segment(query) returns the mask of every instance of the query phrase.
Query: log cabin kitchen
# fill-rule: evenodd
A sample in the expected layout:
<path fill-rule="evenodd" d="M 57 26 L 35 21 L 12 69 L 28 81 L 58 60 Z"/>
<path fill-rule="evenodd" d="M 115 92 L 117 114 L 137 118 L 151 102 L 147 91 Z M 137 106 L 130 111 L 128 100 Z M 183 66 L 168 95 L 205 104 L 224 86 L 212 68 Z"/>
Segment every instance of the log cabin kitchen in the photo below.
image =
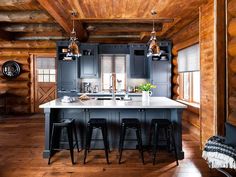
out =
<path fill-rule="evenodd" d="M 211 177 L 236 176 L 236 87 L 236 0 L 119 0 L 110 0 L 0 0 L 0 153 L 0 177 L 23 177 L 80 176 L 89 177 L 93 176 L 164 177 Z"/>

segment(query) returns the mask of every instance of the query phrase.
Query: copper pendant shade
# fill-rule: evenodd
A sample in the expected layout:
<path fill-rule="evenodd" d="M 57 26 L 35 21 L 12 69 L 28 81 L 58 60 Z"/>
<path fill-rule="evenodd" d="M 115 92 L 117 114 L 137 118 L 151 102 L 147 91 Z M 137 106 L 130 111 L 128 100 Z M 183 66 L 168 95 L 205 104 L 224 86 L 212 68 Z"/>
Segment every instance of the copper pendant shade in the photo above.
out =
<path fill-rule="evenodd" d="M 70 41 L 68 48 L 67 56 L 70 57 L 77 57 L 81 56 L 81 54 L 79 48 L 79 47 L 76 42 L 77 39 L 76 34 L 74 27 L 74 19 L 73 17 L 77 14 L 74 12 L 72 12 L 73 27 L 70 38 L 69 43 Z"/>
<path fill-rule="evenodd" d="M 154 18 L 153 21 L 153 30 L 152 30 L 150 39 L 148 43 L 149 47 L 147 55 L 147 57 L 158 56 L 162 55 L 161 54 L 161 51 L 158 43 L 157 42 L 156 33 L 154 25 Z M 151 13 L 153 16 L 157 14 L 155 10 L 152 10 Z"/>

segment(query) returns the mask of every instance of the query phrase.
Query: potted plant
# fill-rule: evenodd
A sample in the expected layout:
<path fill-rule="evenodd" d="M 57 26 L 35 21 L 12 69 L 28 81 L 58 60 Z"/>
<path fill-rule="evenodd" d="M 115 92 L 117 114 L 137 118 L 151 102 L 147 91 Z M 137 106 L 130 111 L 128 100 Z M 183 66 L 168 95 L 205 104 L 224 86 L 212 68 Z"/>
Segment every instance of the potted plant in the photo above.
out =
<path fill-rule="evenodd" d="M 151 84 L 152 83 L 148 83 L 140 85 L 138 89 L 141 91 L 142 91 L 142 101 L 144 102 L 148 102 L 150 100 L 150 96 L 152 92 L 151 91 L 152 88 L 156 88 L 156 86 Z"/>

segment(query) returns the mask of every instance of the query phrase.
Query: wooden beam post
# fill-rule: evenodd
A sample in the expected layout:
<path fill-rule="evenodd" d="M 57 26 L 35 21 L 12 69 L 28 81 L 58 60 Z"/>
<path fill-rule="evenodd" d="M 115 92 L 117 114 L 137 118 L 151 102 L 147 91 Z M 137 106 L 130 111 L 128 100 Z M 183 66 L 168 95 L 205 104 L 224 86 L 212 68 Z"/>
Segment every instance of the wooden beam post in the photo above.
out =
<path fill-rule="evenodd" d="M 68 6 L 64 6 L 60 0 L 60 2 L 52 1 L 41 0 L 37 0 L 44 9 L 54 18 L 67 33 L 71 33 L 72 29 L 72 25 L 71 14 L 68 14 L 68 9 L 65 8 Z M 87 31 L 85 30 L 80 22 L 76 21 L 75 23 L 75 27 L 78 39 L 81 41 L 86 41 L 88 37 Z M 65 4 L 67 3 L 69 2 L 65 2 Z"/>

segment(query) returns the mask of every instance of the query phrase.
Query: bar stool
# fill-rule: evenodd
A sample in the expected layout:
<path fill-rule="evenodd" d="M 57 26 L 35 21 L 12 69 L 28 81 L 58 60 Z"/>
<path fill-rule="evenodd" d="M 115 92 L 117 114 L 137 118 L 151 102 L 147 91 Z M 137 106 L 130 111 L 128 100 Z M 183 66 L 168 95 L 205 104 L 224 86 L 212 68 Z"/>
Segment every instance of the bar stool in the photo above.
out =
<path fill-rule="evenodd" d="M 107 164 L 109 164 L 109 160 L 108 153 L 110 151 L 109 149 L 109 145 L 107 129 L 107 123 L 106 119 L 100 118 L 92 118 L 94 119 L 90 119 L 87 124 L 86 137 L 86 141 L 84 153 L 84 165 L 86 162 L 87 153 L 89 152 L 90 148 L 91 140 L 93 140 L 92 137 L 93 129 L 100 129 L 102 133 L 104 145 L 105 154 L 106 158 Z"/>
<path fill-rule="evenodd" d="M 75 145 L 77 146 L 78 153 L 79 151 L 79 147 L 78 142 L 76 129 L 75 124 L 75 120 L 73 119 L 65 119 L 58 123 L 53 123 L 52 130 L 51 138 L 50 143 L 50 150 L 49 155 L 48 164 L 50 164 L 50 160 L 53 155 L 53 151 L 56 150 L 62 150 L 60 149 L 54 149 L 55 143 L 55 139 L 57 135 L 58 131 L 60 131 L 64 128 L 66 128 L 68 137 L 69 146 L 71 158 L 72 164 L 76 164 L 74 162 L 74 155 L 73 150 Z M 75 139 L 75 143 L 74 145 L 73 142 L 73 134 L 74 133 Z"/>
<path fill-rule="evenodd" d="M 153 133 L 154 133 L 153 140 L 153 165 L 155 165 L 156 158 L 156 154 L 158 145 L 159 137 L 159 132 L 160 134 L 161 130 L 164 130 L 165 134 L 165 138 L 167 142 L 168 150 L 171 151 L 171 146 L 173 146 L 174 150 L 174 151 L 177 167 L 179 163 L 178 162 L 177 150 L 176 147 L 174 133 L 173 124 L 170 120 L 166 119 L 152 119 L 151 123 L 150 136 L 149 142 L 151 145 L 151 141 Z"/>
<path fill-rule="evenodd" d="M 144 165 L 144 160 L 143 151 L 142 142 L 141 125 L 139 120 L 135 118 L 126 118 L 122 119 L 120 130 L 120 134 L 119 151 L 119 164 L 121 163 L 122 153 L 125 139 L 126 129 L 132 129 L 136 130 L 136 134 L 138 145 L 139 151 L 141 155 L 142 162 Z"/>

